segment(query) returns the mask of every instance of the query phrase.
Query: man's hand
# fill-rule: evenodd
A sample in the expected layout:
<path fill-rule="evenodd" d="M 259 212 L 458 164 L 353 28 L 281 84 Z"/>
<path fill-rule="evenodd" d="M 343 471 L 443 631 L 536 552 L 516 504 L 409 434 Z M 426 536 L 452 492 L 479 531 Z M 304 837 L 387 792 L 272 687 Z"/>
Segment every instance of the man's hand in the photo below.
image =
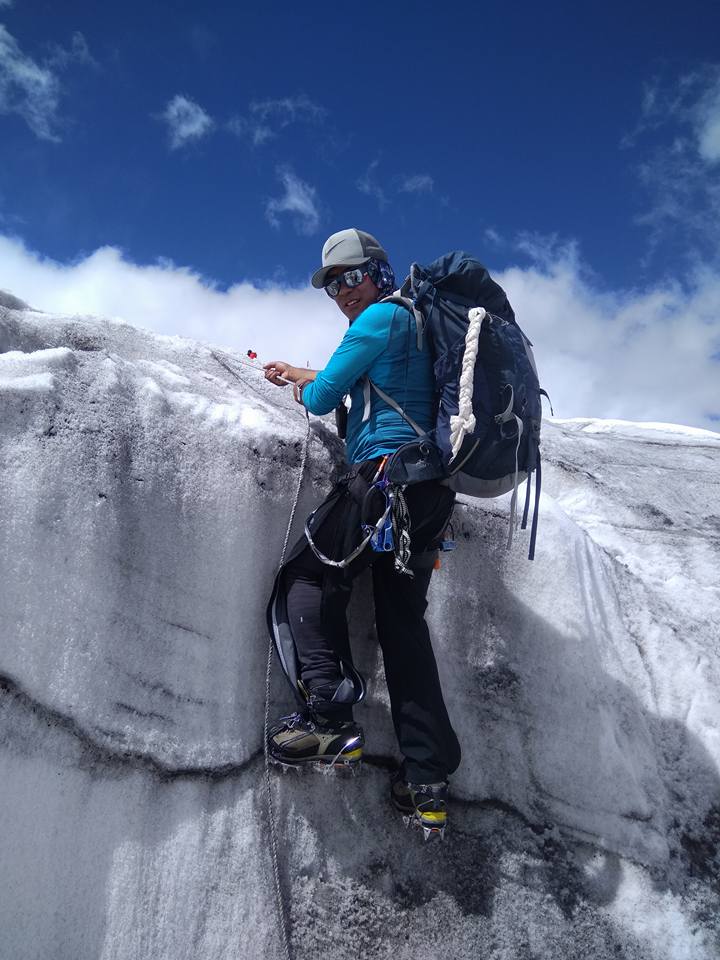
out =
<path fill-rule="evenodd" d="M 317 375 L 317 371 L 304 368 L 298 368 L 280 360 L 275 360 L 264 364 L 265 378 L 272 383 L 278 386 L 284 386 L 290 383 L 296 383 L 299 381 L 313 381 Z"/>
<path fill-rule="evenodd" d="M 294 383 L 303 376 L 301 371 L 284 361 L 276 360 L 268 363 L 264 364 L 265 378 L 276 386 L 285 386 L 289 383 Z"/>

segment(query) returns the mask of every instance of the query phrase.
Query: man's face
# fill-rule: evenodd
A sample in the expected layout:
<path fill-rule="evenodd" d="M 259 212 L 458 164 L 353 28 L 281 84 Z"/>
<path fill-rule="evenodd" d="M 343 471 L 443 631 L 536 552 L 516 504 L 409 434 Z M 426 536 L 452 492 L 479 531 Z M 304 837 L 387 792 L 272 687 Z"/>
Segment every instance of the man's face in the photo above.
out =
<path fill-rule="evenodd" d="M 366 273 L 360 285 L 349 289 L 344 282 L 338 295 L 335 299 L 336 304 L 351 323 L 368 306 L 376 301 L 380 292 Z M 328 280 L 352 268 L 345 266 L 336 266 L 328 274 Z"/>

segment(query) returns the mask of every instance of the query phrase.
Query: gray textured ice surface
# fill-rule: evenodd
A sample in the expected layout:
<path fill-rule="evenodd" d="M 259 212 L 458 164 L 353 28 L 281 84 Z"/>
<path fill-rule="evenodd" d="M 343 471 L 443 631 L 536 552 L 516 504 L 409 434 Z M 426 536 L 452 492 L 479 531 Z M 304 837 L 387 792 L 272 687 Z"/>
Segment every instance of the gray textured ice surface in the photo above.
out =
<path fill-rule="evenodd" d="M 152 335 L 119 322 L 38 314 L 8 302 L 0 308 L 0 922 L 1 960 L 211 960 L 283 956 L 275 916 L 262 779 L 261 738 L 267 644 L 263 613 L 297 481 L 305 422 L 299 407 L 245 365 L 234 378 L 201 343 Z M 550 420 L 544 426 L 545 475 L 537 559 L 528 563 L 524 533 L 506 554 L 507 501 L 467 502 L 455 512 L 457 546 L 431 585 L 429 616 L 449 708 L 463 745 L 464 762 L 453 780 L 452 828 L 446 844 L 427 847 L 398 820 L 386 801 L 387 772 L 395 747 L 365 584 L 354 601 L 352 625 L 357 663 L 371 680 L 370 696 L 357 715 L 366 728 L 369 759 L 360 778 L 274 776 L 281 877 L 296 958 L 637 958 L 701 960 L 718 957 L 720 804 L 719 435 L 664 425 Z M 306 513 L 328 487 L 340 448 L 324 422 L 314 421 L 299 513 Z M 284 681 L 275 671 L 273 713 L 292 707 Z"/>

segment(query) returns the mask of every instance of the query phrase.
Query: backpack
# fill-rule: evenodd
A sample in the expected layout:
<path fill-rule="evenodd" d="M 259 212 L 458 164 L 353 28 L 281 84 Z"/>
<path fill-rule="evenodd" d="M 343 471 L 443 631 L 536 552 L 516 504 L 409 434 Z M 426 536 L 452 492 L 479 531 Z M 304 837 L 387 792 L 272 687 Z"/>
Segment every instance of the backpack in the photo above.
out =
<path fill-rule="evenodd" d="M 518 325 L 506 295 L 482 264 L 463 251 L 453 251 L 424 267 L 414 263 L 402 288 L 384 300 L 404 306 L 416 317 L 417 347 L 422 350 L 426 339 L 432 356 L 438 399 L 435 427 L 429 434 L 422 430 L 385 391 L 366 379 L 366 418 L 369 414 L 371 389 L 398 412 L 424 440 L 424 465 L 434 461 L 435 472 L 456 492 L 478 497 L 496 497 L 513 490 L 508 547 L 512 542 L 519 482 L 528 480 L 521 529 L 527 528 L 531 479 L 535 472 L 535 500 L 528 557 L 534 559 L 541 483 L 540 435 L 541 421 L 541 395 L 548 395 L 540 387 L 531 344 Z M 407 482 L 430 476 L 405 465 L 402 447 L 397 453 L 396 473 Z M 436 449 L 434 456 L 427 458 L 428 439 Z"/>

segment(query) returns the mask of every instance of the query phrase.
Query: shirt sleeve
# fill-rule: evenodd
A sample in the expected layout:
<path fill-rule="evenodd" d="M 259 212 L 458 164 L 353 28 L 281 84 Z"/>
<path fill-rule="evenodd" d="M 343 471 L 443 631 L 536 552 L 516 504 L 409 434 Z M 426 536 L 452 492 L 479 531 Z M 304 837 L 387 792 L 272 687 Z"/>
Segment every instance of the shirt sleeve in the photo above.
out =
<path fill-rule="evenodd" d="M 387 347 L 390 337 L 392 322 L 396 306 L 390 303 L 382 304 L 372 304 L 365 309 L 350 326 L 325 368 L 317 374 L 316 379 L 305 386 L 302 392 L 302 401 L 308 411 L 316 415 L 321 415 L 331 412 L 341 401 L 357 380 L 367 373 L 374 362 Z"/>

